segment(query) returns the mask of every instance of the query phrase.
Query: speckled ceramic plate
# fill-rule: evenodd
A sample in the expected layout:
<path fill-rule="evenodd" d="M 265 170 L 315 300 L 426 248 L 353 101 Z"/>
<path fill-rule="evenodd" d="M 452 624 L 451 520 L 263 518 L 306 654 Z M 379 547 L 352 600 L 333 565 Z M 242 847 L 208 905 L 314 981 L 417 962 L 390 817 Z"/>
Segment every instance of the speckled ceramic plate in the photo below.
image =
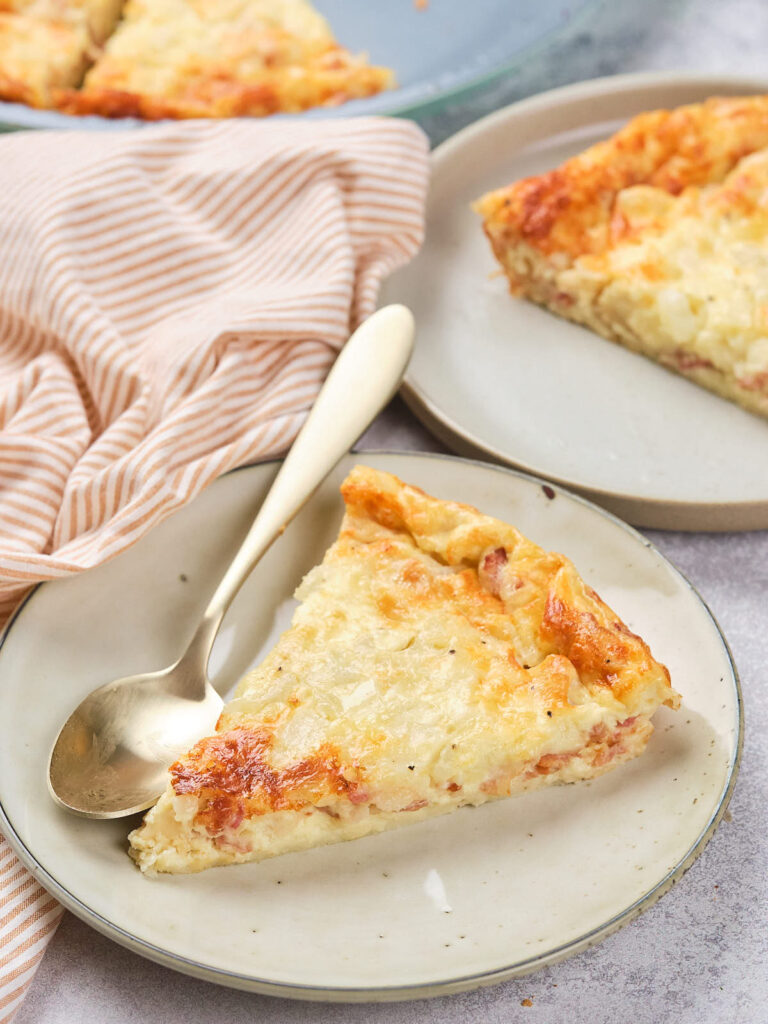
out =
<path fill-rule="evenodd" d="M 505 462 L 574 488 L 637 525 L 695 531 L 768 528 L 768 423 L 650 361 L 509 293 L 470 202 L 486 190 L 551 168 L 618 129 L 620 125 L 641 111 L 699 101 L 709 96 L 766 92 L 768 81 L 697 75 L 643 74 L 602 79 L 560 89 L 518 103 L 469 126 L 434 151 L 425 245 L 416 260 L 385 282 L 381 302 L 403 302 L 413 310 L 418 328 L 416 352 L 407 373 L 405 397 L 418 416 L 455 451 Z"/>
<path fill-rule="evenodd" d="M 319 117 L 401 113 L 429 106 L 498 76 L 528 58 L 584 13 L 597 0 L 517 0 L 511 9 L 508 0 L 483 0 L 479 5 L 462 0 L 429 0 L 423 5 L 411 0 L 313 0 L 314 5 L 326 16 L 338 40 L 353 52 L 367 52 L 371 61 L 394 69 L 399 87 L 367 99 L 309 112 L 301 116 Z M 130 119 L 110 120 L 98 117 L 80 118 L 9 103 L 0 103 L 0 126 L 28 128 L 79 128 L 95 129 L 132 127 L 144 123 Z"/>
<path fill-rule="evenodd" d="M 591 783 L 539 791 L 365 839 L 252 864 L 151 880 L 141 876 L 126 854 L 126 835 L 136 821 L 89 821 L 71 816 L 52 803 L 45 786 L 46 757 L 61 721 L 88 691 L 110 678 L 167 664 L 185 644 L 209 594 L 270 484 L 276 466 L 262 465 L 227 475 L 126 553 L 93 571 L 38 588 L 14 620 L 0 649 L 0 825 L 25 863 L 54 895 L 90 924 L 135 951 L 179 970 L 228 985 L 298 998 L 361 1001 L 431 996 L 488 984 L 553 962 L 601 939 L 649 905 L 679 878 L 708 840 L 724 810 L 735 778 L 740 739 L 740 701 L 734 668 L 717 625 L 693 589 L 644 538 L 594 506 L 511 471 L 445 457 L 368 453 L 347 458 L 257 567 L 226 619 L 213 654 L 213 675 L 220 688 L 229 688 L 289 621 L 292 590 L 336 535 L 342 509 L 337 486 L 355 459 L 391 471 L 441 497 L 460 499 L 515 523 L 539 543 L 568 553 L 585 576 L 667 664 L 684 703 L 677 714 L 662 708 L 648 749 L 641 758 Z"/>

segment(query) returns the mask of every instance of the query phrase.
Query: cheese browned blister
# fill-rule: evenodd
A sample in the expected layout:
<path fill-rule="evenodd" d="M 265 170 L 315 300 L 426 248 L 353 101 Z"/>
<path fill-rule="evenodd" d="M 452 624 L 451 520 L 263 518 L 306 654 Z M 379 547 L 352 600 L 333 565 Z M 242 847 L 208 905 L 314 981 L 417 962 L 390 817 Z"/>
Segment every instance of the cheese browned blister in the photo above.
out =
<path fill-rule="evenodd" d="M 251 861 L 323 844 L 354 839 L 545 784 L 592 778 L 641 753 L 652 731 L 651 717 L 662 703 L 675 708 L 679 702 L 665 667 L 581 579 L 566 557 L 540 549 L 511 526 L 461 504 L 436 499 L 384 472 L 357 466 L 341 487 L 347 510 L 338 539 L 300 585 L 294 621 L 264 661 L 244 678 L 218 722 L 216 734 L 203 740 L 171 767 L 167 791 L 130 838 L 131 857 L 147 872 L 190 872 L 213 866 Z"/>
<path fill-rule="evenodd" d="M 655 360 L 754 413 L 768 416 L 768 96 L 711 99 L 701 104 L 640 114 L 613 136 L 545 174 L 521 180 L 482 196 L 475 205 L 495 254 L 506 273 L 512 291 Z"/>

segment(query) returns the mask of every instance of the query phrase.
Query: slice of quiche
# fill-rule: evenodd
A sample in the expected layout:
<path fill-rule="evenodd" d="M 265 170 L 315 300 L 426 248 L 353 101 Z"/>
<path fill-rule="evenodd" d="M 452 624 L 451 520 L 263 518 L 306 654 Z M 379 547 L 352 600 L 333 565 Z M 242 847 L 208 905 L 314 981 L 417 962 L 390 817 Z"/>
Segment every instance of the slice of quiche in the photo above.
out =
<path fill-rule="evenodd" d="M 54 90 L 79 85 L 87 68 L 117 21 L 124 0 L 0 0 L 0 99 L 23 102 L 36 107 L 50 107 Z"/>
<path fill-rule="evenodd" d="M 581 579 L 566 557 L 542 550 L 511 526 L 467 506 L 434 498 L 386 473 L 357 466 L 341 487 L 347 510 L 338 539 L 300 585 L 293 623 L 261 665 L 245 677 L 219 719 L 216 735 L 204 739 L 171 767 L 168 789 L 130 837 L 130 853 L 144 872 L 190 872 L 217 865 L 245 862 L 363 836 L 545 784 L 592 778 L 642 753 L 652 731 L 651 717 L 660 705 L 679 705 L 666 668 Z"/>
<path fill-rule="evenodd" d="M 768 95 L 742 98 L 714 98 L 697 105 L 640 114 L 616 134 L 546 174 L 521 180 L 484 196 L 475 203 L 494 252 L 509 279 L 511 291 L 649 357 L 757 414 L 768 414 Z"/>
<path fill-rule="evenodd" d="M 59 108 L 72 113 L 95 113 L 110 117 L 134 116 L 146 119 L 219 117 L 301 111 L 311 107 L 337 105 L 349 99 L 372 95 L 391 85 L 394 79 L 389 69 L 370 66 L 363 57 L 354 56 L 336 42 L 326 20 L 305 0 L 128 0 L 121 25 L 107 43 L 104 54 L 88 73 L 82 90 L 59 93 Z"/>

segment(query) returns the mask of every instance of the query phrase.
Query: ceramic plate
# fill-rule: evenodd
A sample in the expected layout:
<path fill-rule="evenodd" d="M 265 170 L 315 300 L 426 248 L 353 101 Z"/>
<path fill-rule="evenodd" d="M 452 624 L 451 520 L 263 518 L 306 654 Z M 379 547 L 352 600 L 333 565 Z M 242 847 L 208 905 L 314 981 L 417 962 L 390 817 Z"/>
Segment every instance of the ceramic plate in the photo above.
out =
<path fill-rule="evenodd" d="M 667 663 L 685 704 L 677 714 L 662 708 L 645 756 L 589 784 L 543 790 L 354 842 L 281 857 L 259 864 L 213 869 L 197 875 L 144 878 L 126 855 L 126 836 L 134 820 L 95 822 L 72 817 L 53 804 L 45 788 L 46 759 L 60 723 L 88 691 L 110 678 L 167 664 L 183 648 L 210 592 L 269 486 L 276 466 L 260 465 L 227 475 L 128 552 L 76 578 L 40 586 L 16 617 L 0 650 L 0 826 L 43 884 L 83 919 L 127 947 L 179 970 L 232 986 L 301 998 L 357 1001 L 419 997 L 470 988 L 533 970 L 597 941 L 655 900 L 679 877 L 703 846 L 723 812 L 735 777 L 740 735 L 740 701 L 733 666 L 717 626 L 696 593 L 647 541 L 615 519 L 562 491 L 550 499 L 540 483 L 507 470 L 445 457 L 367 453 L 347 458 L 258 566 L 226 618 L 212 661 L 216 685 L 228 690 L 289 621 L 292 590 L 334 537 L 342 514 L 337 485 L 355 460 L 391 471 L 439 496 L 461 499 L 517 524 L 541 544 L 567 551 L 583 574 Z"/>
<path fill-rule="evenodd" d="M 425 245 L 419 257 L 386 283 L 381 302 L 403 301 L 415 312 L 419 341 L 408 372 L 406 398 L 423 421 L 457 452 L 494 458 L 571 486 L 638 525 L 679 529 L 747 529 L 768 527 L 768 423 L 647 360 L 521 299 L 511 298 L 469 202 L 488 189 L 548 169 L 608 135 L 640 111 L 702 100 L 708 96 L 766 91 L 766 83 L 731 78 L 654 75 L 618 76 L 560 89 L 511 106 L 470 126 L 434 151 Z"/>
<path fill-rule="evenodd" d="M 394 69 L 399 87 L 371 98 L 311 112 L 307 116 L 341 116 L 400 113 L 430 105 L 495 77 L 529 57 L 593 4 L 596 0 L 517 0 L 511 13 L 508 0 L 484 0 L 480 5 L 461 0 L 433 0 L 422 6 L 413 0 L 381 0 L 377 3 L 354 0 L 313 0 L 314 5 L 327 17 L 338 40 L 353 52 L 367 52 L 371 61 Z M 48 111 L 38 111 L 20 104 L 0 103 L 0 125 L 33 128 L 111 128 L 130 127 L 143 123 L 126 119 L 113 121 L 96 117 L 79 118 Z"/>

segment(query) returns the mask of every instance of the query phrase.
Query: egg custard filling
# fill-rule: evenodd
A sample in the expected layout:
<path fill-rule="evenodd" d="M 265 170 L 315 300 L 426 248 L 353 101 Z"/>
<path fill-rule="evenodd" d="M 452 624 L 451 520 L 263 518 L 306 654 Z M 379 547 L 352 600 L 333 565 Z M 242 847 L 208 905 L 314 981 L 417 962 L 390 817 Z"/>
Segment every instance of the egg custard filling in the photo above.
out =
<path fill-rule="evenodd" d="M 262 663 L 245 677 L 220 717 L 215 734 L 200 741 L 170 769 L 167 791 L 130 837 L 130 855 L 145 872 L 189 872 L 354 839 L 545 784 L 590 779 L 642 753 L 653 729 L 650 719 L 659 706 L 680 704 L 665 667 L 581 578 L 566 557 L 542 550 L 511 526 L 459 503 L 436 499 L 386 473 L 356 466 L 341 487 L 347 510 L 336 542 L 300 585 L 294 621 Z"/>

